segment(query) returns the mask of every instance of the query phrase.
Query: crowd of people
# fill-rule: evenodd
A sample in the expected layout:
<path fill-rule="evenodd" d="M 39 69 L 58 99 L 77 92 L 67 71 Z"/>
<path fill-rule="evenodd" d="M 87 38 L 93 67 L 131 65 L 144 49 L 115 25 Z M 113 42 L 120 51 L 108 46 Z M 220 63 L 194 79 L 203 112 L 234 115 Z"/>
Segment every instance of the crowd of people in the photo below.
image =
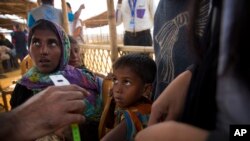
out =
<path fill-rule="evenodd" d="M 249 2 L 245 0 L 240 1 L 228 0 L 181 0 L 177 1 L 167 0 L 160 0 L 156 10 L 152 0 L 118 0 L 116 15 L 118 24 L 124 22 L 124 45 L 154 46 L 155 61 L 145 54 L 133 53 L 122 56 L 116 60 L 112 66 L 113 72 L 109 77 L 113 82 L 113 87 L 110 93 L 116 105 L 115 110 L 111 112 L 113 119 L 114 127 L 101 140 L 150 141 L 154 140 L 163 141 L 229 141 L 231 125 L 250 125 L 250 113 L 248 109 L 250 97 L 249 83 L 250 78 L 249 72 L 250 68 L 247 64 L 248 54 L 248 36 L 250 17 Z M 0 122 L 3 128 L 0 129 L 0 140 L 44 140 L 49 138 L 53 140 L 72 140 L 72 135 L 68 134 L 70 124 L 75 123 L 81 125 L 81 140 L 98 140 L 98 124 L 100 120 L 102 111 L 100 86 L 97 82 L 98 78 L 89 70 L 84 65 L 80 56 L 78 43 L 80 42 L 72 31 L 72 36 L 66 34 L 60 24 L 62 19 L 60 12 L 53 7 L 53 0 L 42 0 L 42 5 L 30 12 L 28 21 L 29 31 L 27 42 L 28 49 L 34 65 L 17 83 L 10 101 L 12 108 L 10 112 L 0 114 Z M 69 3 L 68 5 L 68 20 L 72 22 L 71 26 L 76 27 L 83 5 L 73 14 Z M 50 78 L 51 75 L 62 75 L 70 82 L 70 86 L 55 86 Z M 54 10 L 57 15 L 47 14 L 47 10 Z M 153 41 L 150 31 L 154 24 Z"/>

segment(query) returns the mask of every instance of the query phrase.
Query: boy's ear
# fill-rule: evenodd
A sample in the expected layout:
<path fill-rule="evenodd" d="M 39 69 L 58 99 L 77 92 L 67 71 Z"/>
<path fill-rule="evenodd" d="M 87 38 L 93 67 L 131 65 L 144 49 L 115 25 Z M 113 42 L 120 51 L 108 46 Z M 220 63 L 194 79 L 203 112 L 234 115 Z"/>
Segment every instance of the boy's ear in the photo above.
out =
<path fill-rule="evenodd" d="M 152 91 L 153 87 L 151 83 L 146 83 L 144 86 L 143 96 L 147 98 L 150 98 L 151 96 Z"/>

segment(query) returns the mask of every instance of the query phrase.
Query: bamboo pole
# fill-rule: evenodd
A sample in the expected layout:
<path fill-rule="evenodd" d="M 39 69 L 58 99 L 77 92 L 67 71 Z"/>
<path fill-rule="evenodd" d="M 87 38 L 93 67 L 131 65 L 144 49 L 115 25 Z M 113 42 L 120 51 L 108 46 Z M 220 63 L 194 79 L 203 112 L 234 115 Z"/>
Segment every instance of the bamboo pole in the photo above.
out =
<path fill-rule="evenodd" d="M 112 64 L 118 57 L 117 39 L 116 24 L 115 16 L 114 3 L 114 1 L 112 0 L 107 0 L 107 5 L 108 13 L 107 11 L 109 26 L 110 40 L 111 54 L 111 58 Z"/>
<path fill-rule="evenodd" d="M 69 34 L 69 29 L 68 16 L 66 6 L 66 1 L 65 0 L 61 0 L 62 9 L 63 17 L 63 27 L 66 33 Z"/>
<path fill-rule="evenodd" d="M 41 0 L 37 0 L 37 7 L 41 5 Z"/>

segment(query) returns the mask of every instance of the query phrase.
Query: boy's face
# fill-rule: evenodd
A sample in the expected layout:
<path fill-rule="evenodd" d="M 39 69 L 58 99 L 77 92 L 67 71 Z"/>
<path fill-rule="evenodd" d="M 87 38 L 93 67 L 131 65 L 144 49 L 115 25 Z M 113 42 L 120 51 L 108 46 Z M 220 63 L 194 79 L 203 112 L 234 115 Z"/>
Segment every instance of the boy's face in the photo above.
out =
<path fill-rule="evenodd" d="M 119 68 L 113 71 L 114 76 L 113 83 L 113 95 L 116 103 L 118 107 L 124 108 L 132 105 L 136 103 L 142 96 L 145 90 L 144 84 L 137 74 L 136 74 L 128 67 L 121 67 L 123 68 Z"/>

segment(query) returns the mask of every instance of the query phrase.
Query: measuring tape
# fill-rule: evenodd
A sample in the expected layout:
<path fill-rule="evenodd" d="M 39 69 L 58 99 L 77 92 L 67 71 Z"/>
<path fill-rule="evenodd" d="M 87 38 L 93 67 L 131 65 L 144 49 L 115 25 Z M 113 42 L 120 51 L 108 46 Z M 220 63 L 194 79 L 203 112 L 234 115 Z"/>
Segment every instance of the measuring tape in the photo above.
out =
<path fill-rule="evenodd" d="M 61 86 L 70 85 L 69 81 L 62 75 L 51 75 L 49 76 L 50 78 L 53 82 L 55 86 Z M 74 141 L 81 141 L 80 133 L 78 124 L 71 124 L 71 127 L 73 138 Z"/>

